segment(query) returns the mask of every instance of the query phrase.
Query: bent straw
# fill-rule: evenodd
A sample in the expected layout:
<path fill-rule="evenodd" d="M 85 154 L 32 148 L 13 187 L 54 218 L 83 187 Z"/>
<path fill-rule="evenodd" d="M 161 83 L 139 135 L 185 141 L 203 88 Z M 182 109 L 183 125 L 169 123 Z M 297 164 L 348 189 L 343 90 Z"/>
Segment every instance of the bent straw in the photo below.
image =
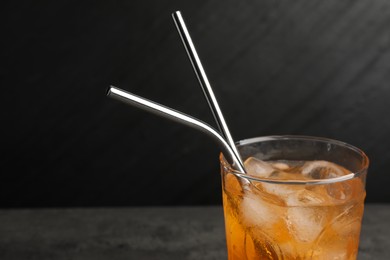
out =
<path fill-rule="evenodd" d="M 111 85 L 107 93 L 107 96 L 114 98 L 123 102 L 137 107 L 141 109 L 145 110 L 174 121 L 191 127 L 201 131 L 207 134 L 213 138 L 220 146 L 224 153 L 223 154 L 228 156 L 228 160 L 233 163 L 233 167 L 241 172 L 245 172 L 245 171 L 240 162 L 233 151 L 230 146 L 220 134 L 213 128 L 200 120 L 170 108 L 144 98 L 125 91 L 120 89 Z"/>
<path fill-rule="evenodd" d="M 187 53 L 199 82 L 213 115 L 219 129 L 222 135 L 230 146 L 239 162 L 240 167 L 244 169 L 243 163 L 241 159 L 222 113 L 215 96 L 199 57 L 180 11 L 177 11 L 172 14 L 172 16 Z"/>

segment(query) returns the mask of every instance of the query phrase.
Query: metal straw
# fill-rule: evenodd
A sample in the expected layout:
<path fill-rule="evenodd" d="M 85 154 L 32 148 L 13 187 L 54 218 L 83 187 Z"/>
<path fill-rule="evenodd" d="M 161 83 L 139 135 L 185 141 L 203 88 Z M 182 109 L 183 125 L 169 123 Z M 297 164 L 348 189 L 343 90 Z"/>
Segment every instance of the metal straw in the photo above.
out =
<path fill-rule="evenodd" d="M 111 85 L 107 93 L 107 96 L 114 98 L 128 104 L 135 106 L 139 108 L 153 113 L 160 116 L 170 119 L 174 121 L 191 127 L 199 130 L 207 134 L 213 138 L 219 144 L 221 149 L 223 150 L 223 154 L 227 157 L 226 159 L 232 163 L 233 167 L 242 172 L 246 172 L 245 171 L 229 144 L 225 140 L 216 130 L 207 124 L 195 118 L 165 106 L 159 104 L 141 97 L 112 86 Z"/>
<path fill-rule="evenodd" d="M 183 43 L 196 75 L 203 91 L 218 127 L 222 135 L 228 143 L 233 151 L 236 157 L 239 162 L 241 168 L 245 168 L 244 167 L 238 151 L 229 130 L 222 113 L 207 77 L 189 33 L 182 16 L 180 11 L 175 11 L 172 15 L 174 21 Z"/>

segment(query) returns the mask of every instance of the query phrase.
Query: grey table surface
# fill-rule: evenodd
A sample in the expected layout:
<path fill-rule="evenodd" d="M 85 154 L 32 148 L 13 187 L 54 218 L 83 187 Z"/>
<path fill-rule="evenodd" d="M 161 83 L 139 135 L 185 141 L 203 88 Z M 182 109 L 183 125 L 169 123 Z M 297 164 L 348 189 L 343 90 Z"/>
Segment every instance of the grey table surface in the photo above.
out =
<path fill-rule="evenodd" d="M 132 208 L 81 208 L 59 209 L 24 209 L 0 210 L 0 259 L 4 260 L 25 259 L 38 259 L 42 260 L 51 259 L 92 259 L 96 260 L 103 259 L 119 260 L 124 259 L 144 259 L 148 260 L 157 259 L 205 259 L 227 259 L 222 206 L 212 206 L 210 207 L 154 207 Z M 365 212 L 358 259 L 390 259 L 390 225 L 388 221 L 390 217 L 390 205 L 380 204 L 367 204 Z"/>

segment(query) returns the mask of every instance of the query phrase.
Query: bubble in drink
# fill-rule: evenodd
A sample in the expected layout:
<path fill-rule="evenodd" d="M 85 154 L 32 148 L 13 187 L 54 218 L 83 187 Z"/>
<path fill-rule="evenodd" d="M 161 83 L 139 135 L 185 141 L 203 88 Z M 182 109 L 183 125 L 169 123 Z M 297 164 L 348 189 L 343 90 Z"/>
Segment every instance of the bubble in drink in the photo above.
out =
<path fill-rule="evenodd" d="M 222 169 L 224 185 L 223 195 L 229 260 L 244 259 L 356 259 L 357 253 L 365 193 L 364 188 L 364 180 L 360 178 L 354 178 L 346 181 L 327 184 L 314 185 L 306 184 L 294 185 L 279 183 L 279 184 L 254 181 L 243 181 L 229 171 Z M 350 173 L 348 170 L 336 164 L 325 161 L 263 161 L 256 158 L 250 158 L 245 161 L 245 167 L 249 175 L 262 179 L 275 180 L 303 180 L 326 179 L 343 176 Z"/>

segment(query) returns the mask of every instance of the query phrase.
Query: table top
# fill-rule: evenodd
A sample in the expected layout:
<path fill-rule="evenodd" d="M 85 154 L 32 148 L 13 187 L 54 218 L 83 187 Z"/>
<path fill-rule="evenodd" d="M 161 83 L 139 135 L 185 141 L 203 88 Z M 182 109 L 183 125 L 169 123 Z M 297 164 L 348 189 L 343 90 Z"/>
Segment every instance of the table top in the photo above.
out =
<path fill-rule="evenodd" d="M 96 260 L 103 259 L 118 260 L 141 259 L 152 260 L 179 259 L 183 260 L 202 259 L 227 259 L 222 206 L 211 206 L 209 207 L 148 207 L 126 208 L 81 208 L 59 209 L 20 209 L 0 210 L 0 260 L 27 259 L 71 259 Z M 390 245 L 390 205 L 382 204 L 367 204 L 365 210 L 358 259 L 390 259 L 389 249 Z"/>

